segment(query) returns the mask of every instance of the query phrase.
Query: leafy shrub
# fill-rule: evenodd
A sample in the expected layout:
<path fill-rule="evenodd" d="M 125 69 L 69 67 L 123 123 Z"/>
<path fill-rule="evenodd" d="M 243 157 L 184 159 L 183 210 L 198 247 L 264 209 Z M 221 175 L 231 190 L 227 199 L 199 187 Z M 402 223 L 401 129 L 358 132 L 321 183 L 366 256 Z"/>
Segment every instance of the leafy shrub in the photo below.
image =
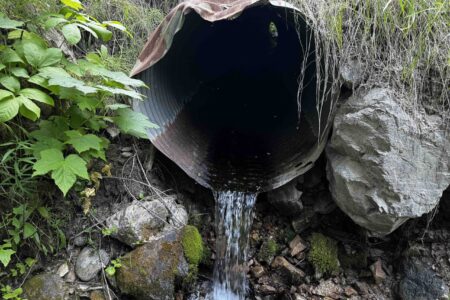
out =
<path fill-rule="evenodd" d="M 3 88 L 0 92 L 0 123 L 10 122 L 18 116 L 34 121 L 40 120 L 42 109 L 50 109 L 50 115 L 38 123 L 39 128 L 29 133 L 32 143 L 30 150 L 35 160 L 31 162 L 34 170 L 33 176 L 37 176 L 49 174 L 65 196 L 77 180 L 89 180 L 87 165 L 94 159 L 106 160 L 105 151 L 110 141 L 100 135 L 101 130 L 112 124 L 116 125 L 122 132 L 144 138 L 146 137 L 146 128 L 155 127 L 144 115 L 134 112 L 126 104 L 107 104 L 109 99 L 117 95 L 141 100 L 143 96 L 132 89 L 145 86 L 143 82 L 130 78 L 126 74 L 108 70 L 102 63 L 101 57 L 107 55 L 107 49 L 103 47 L 95 53 L 89 53 L 82 59 L 72 61 L 58 48 L 49 47 L 48 43 L 36 32 L 24 30 L 25 22 L 12 20 L 1 14 L 0 27 L 8 34 L 3 38 L 8 42 L 1 46 L 2 52 L 0 59 L 0 84 Z M 69 45 L 76 45 L 81 39 L 81 31 L 85 31 L 92 36 L 106 42 L 112 38 L 111 28 L 126 32 L 126 28 L 117 21 L 106 21 L 101 23 L 82 12 L 84 6 L 77 0 L 60 0 L 64 5 L 59 14 L 52 14 L 39 17 L 35 24 L 44 30 L 55 29 L 59 30 Z"/>

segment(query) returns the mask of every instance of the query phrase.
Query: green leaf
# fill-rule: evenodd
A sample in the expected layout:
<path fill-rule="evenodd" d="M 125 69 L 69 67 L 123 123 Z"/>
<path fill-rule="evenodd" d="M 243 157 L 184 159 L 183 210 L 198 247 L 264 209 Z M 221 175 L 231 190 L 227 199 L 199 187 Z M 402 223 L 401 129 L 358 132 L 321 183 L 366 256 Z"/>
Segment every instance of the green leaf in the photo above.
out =
<path fill-rule="evenodd" d="M 42 206 L 38 208 L 38 211 L 41 216 L 42 217 L 47 220 L 50 218 L 50 214 L 47 209 L 47 208 Z"/>
<path fill-rule="evenodd" d="M 112 37 L 112 32 L 110 31 L 106 28 L 105 27 L 93 22 L 89 22 L 89 23 L 85 24 L 94 31 L 104 42 L 108 42 Z"/>
<path fill-rule="evenodd" d="M 27 88 L 20 90 L 19 94 L 31 99 L 47 104 L 51 106 L 54 106 L 54 102 L 52 98 L 46 93 L 38 89 L 32 88 Z"/>
<path fill-rule="evenodd" d="M 4 64 L 0 63 L 0 71 L 6 68 L 6 66 Z"/>
<path fill-rule="evenodd" d="M 105 270 L 105 271 L 107 274 L 107 275 L 111 277 L 115 275 L 116 271 L 116 268 L 113 266 L 108 266 Z"/>
<path fill-rule="evenodd" d="M 44 141 L 49 138 L 54 138 L 58 140 L 64 141 L 66 138 L 66 136 L 63 132 L 69 130 L 68 120 L 63 117 L 55 117 L 57 116 L 51 118 L 51 120 L 45 120 L 41 121 L 39 125 L 39 129 L 34 131 L 30 133 L 30 136 L 34 138 L 39 141 Z"/>
<path fill-rule="evenodd" d="M 20 96 L 15 99 L 21 103 L 21 105 L 19 110 L 21 114 L 21 115 L 33 121 L 36 121 L 40 116 L 41 109 L 32 101 L 26 97 L 24 96 Z"/>
<path fill-rule="evenodd" d="M 51 172 L 51 177 L 65 196 L 70 188 L 74 185 L 77 176 L 87 180 L 89 180 L 89 176 L 87 172 L 86 163 L 79 155 L 72 154 L 64 158 L 62 152 L 57 149 L 49 149 L 43 151 L 40 153 L 41 157 L 33 166 L 34 171 L 33 176 L 42 175 Z"/>
<path fill-rule="evenodd" d="M 74 45 L 78 43 L 81 39 L 81 33 L 76 24 L 66 24 L 68 25 L 64 25 L 61 30 L 65 38 L 70 45 Z"/>
<path fill-rule="evenodd" d="M 144 87 L 146 86 L 143 81 L 131 78 L 122 72 L 117 72 L 111 71 L 103 67 L 84 61 L 80 61 L 79 64 L 89 73 L 94 76 L 101 76 L 112 80 L 121 84 L 136 87 Z M 86 56 L 89 57 L 96 56 L 98 59 L 98 61 L 101 61 L 97 54 L 90 53 Z M 93 61 L 96 62 L 97 59 Z M 89 59 L 90 61 L 93 59 Z"/>
<path fill-rule="evenodd" d="M 34 67 L 39 68 L 51 66 L 56 64 L 60 62 L 62 58 L 62 53 L 61 49 L 55 48 L 49 48 L 45 49 L 33 41 L 29 41 L 23 44 L 24 55 L 28 63 Z"/>
<path fill-rule="evenodd" d="M 24 63 L 24 62 L 17 53 L 17 52 L 10 48 L 7 48 L 1 52 L 0 61 L 5 64 L 8 63 Z"/>
<path fill-rule="evenodd" d="M 65 18 L 57 16 L 51 16 L 44 22 L 44 26 L 46 30 L 53 28 L 62 23 L 66 23 L 68 22 Z"/>
<path fill-rule="evenodd" d="M 99 150 L 101 150 L 101 146 L 102 140 L 98 137 L 96 135 L 90 134 L 82 135 L 79 131 L 73 130 L 69 131 L 64 132 L 69 138 L 66 142 L 66 144 L 71 144 L 79 154 L 90 149 Z"/>
<path fill-rule="evenodd" d="M 0 101 L 0 123 L 3 123 L 8 121 L 15 117 L 18 114 L 20 105 L 19 101 L 18 101 L 13 97 L 9 98 L 5 98 L 1 100 Z"/>
<path fill-rule="evenodd" d="M 118 103 L 114 104 L 106 105 L 105 107 L 112 110 L 116 110 L 120 108 L 129 108 L 130 106 L 126 104 Z"/>
<path fill-rule="evenodd" d="M 38 141 L 33 144 L 32 143 L 31 149 L 33 156 L 38 159 L 42 156 L 40 156 L 40 152 L 53 148 L 61 151 L 65 148 L 64 144 L 60 141 L 52 137 L 45 137 L 47 138 Z"/>
<path fill-rule="evenodd" d="M 0 85 L 1 83 L 4 87 L 13 92 L 16 92 L 20 90 L 20 83 L 18 79 L 16 77 L 12 76 L 4 76 L 0 77 Z"/>
<path fill-rule="evenodd" d="M 83 6 L 81 2 L 77 0 L 61 0 L 61 3 L 69 7 L 75 9 L 73 10 L 80 11 L 78 10 L 83 9 Z"/>
<path fill-rule="evenodd" d="M 77 24 L 77 26 L 85 30 L 90 33 L 97 39 L 98 39 L 98 36 L 96 32 L 90 28 L 85 25 L 81 24 Z"/>
<path fill-rule="evenodd" d="M 82 158 L 77 155 L 73 154 L 67 157 L 62 165 L 57 169 L 52 172 L 52 178 L 65 196 L 70 188 L 73 186 L 76 181 L 76 175 L 89 181 L 89 177 L 87 172 L 86 163 Z"/>
<path fill-rule="evenodd" d="M 96 93 L 97 89 L 93 87 L 87 85 L 82 81 L 74 78 L 62 68 L 52 67 L 48 67 L 41 69 L 38 75 L 47 79 L 48 79 L 48 86 L 58 86 L 70 88 L 74 88 L 80 91 L 85 94 Z"/>
<path fill-rule="evenodd" d="M 113 118 L 115 123 L 119 128 L 122 132 L 141 138 L 147 138 L 147 128 L 159 128 L 156 124 L 150 122 L 146 116 L 140 113 L 134 111 L 128 108 L 121 108 L 116 111 L 118 115 Z"/>
<path fill-rule="evenodd" d="M 28 222 L 24 224 L 23 233 L 23 238 L 26 239 L 34 235 L 37 231 L 36 227 Z"/>
<path fill-rule="evenodd" d="M 11 260 L 11 256 L 16 253 L 15 252 L 15 251 L 10 249 L 6 249 L 0 248 L 0 261 L 3 265 L 6 268 Z"/>
<path fill-rule="evenodd" d="M 5 16 L 4 14 L 0 13 L 0 28 L 5 29 L 16 29 L 19 27 L 23 26 L 24 22 L 12 20 Z"/>
<path fill-rule="evenodd" d="M 15 95 L 9 91 L 0 89 L 0 100 L 10 97 L 12 97 Z"/>
<path fill-rule="evenodd" d="M 64 157 L 62 151 L 57 149 L 48 149 L 46 150 L 45 150 L 40 153 L 41 157 L 33 166 L 34 171 L 33 176 L 44 175 L 52 171 L 57 169 L 62 165 L 64 161 Z"/>
<path fill-rule="evenodd" d="M 29 75 L 26 69 L 24 68 L 18 67 L 14 67 L 9 69 L 12 74 L 17 77 L 24 78 L 29 78 Z"/>
<path fill-rule="evenodd" d="M 137 99 L 142 100 L 143 95 L 132 90 L 129 90 L 117 88 L 112 88 L 105 86 L 99 85 L 95 87 L 99 88 L 101 90 L 114 95 L 124 95 L 133 98 Z"/>

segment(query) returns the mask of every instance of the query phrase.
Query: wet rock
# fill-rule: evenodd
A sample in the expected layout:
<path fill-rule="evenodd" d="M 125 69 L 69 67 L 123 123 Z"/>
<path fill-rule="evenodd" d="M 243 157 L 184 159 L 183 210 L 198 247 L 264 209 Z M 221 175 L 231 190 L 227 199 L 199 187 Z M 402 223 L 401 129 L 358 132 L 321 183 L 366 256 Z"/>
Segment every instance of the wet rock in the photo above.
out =
<path fill-rule="evenodd" d="M 171 233 L 160 239 L 152 241 L 141 246 L 132 251 L 121 258 L 122 263 L 122 267 L 117 270 L 116 277 L 117 285 L 121 292 L 125 294 L 141 300 L 168 300 L 174 298 L 176 280 L 187 275 L 189 267 L 184 257 L 179 234 Z"/>
<path fill-rule="evenodd" d="M 81 235 L 76 237 L 73 239 L 73 244 L 78 247 L 82 247 L 86 245 L 87 241 L 87 237 L 85 235 Z"/>
<path fill-rule="evenodd" d="M 258 265 L 251 268 L 252 277 L 253 276 L 255 278 L 259 278 L 263 276 L 265 272 L 264 268 L 262 266 Z"/>
<path fill-rule="evenodd" d="M 327 280 L 321 280 L 318 286 L 312 289 L 312 293 L 316 295 L 324 297 L 328 297 L 332 299 L 340 299 L 340 296 L 343 292 L 343 288 L 338 285 L 334 283 L 331 279 Z"/>
<path fill-rule="evenodd" d="M 69 269 L 69 267 L 66 261 L 65 263 L 61 264 L 58 268 L 57 273 L 60 277 L 64 277 L 67 273 L 68 275 Z"/>
<path fill-rule="evenodd" d="M 293 265 L 283 257 L 281 256 L 277 256 L 273 261 L 271 265 L 272 268 L 277 270 L 280 274 L 286 281 L 289 284 L 295 285 L 300 284 L 305 274 L 303 271 Z"/>
<path fill-rule="evenodd" d="M 162 198 L 145 198 L 141 201 L 135 201 L 125 208 L 111 216 L 106 221 L 106 226 L 112 230 L 112 237 L 116 238 L 127 245 L 134 247 L 144 242 L 160 238 L 168 231 L 174 230 L 174 227 L 181 227 L 187 223 L 187 213 L 183 206 L 177 204 L 174 197 L 166 197 Z"/>
<path fill-rule="evenodd" d="M 291 256 L 296 256 L 307 248 L 307 246 L 305 242 L 303 241 L 299 235 L 296 235 L 294 239 L 289 243 L 290 253 Z"/>
<path fill-rule="evenodd" d="M 375 263 L 370 266 L 370 270 L 371 270 L 374 280 L 376 284 L 380 284 L 384 281 L 386 280 L 386 274 L 383 269 L 382 264 L 382 262 L 379 258 Z"/>
<path fill-rule="evenodd" d="M 37 300 L 64 300 L 69 299 L 69 291 L 68 287 L 64 282 L 58 275 L 48 273 L 45 273 L 34 276 L 26 281 L 23 287 L 24 294 L 22 296 L 23 298 Z"/>
<path fill-rule="evenodd" d="M 263 294 L 273 294 L 277 292 L 277 289 L 275 287 L 268 285 L 263 285 L 259 287 L 259 291 Z"/>
<path fill-rule="evenodd" d="M 293 220 L 291 224 L 296 233 L 300 233 L 312 226 L 316 221 L 317 219 L 314 211 L 310 209 L 305 209 L 299 216 L 299 217 Z"/>
<path fill-rule="evenodd" d="M 436 206 L 443 192 L 450 184 L 450 140 L 443 126 L 445 122 L 437 115 L 429 116 L 419 110 L 414 117 L 400 104 L 406 100 L 395 98 L 393 90 L 377 88 L 366 91 L 360 91 L 345 102 L 339 109 L 334 121 L 333 134 L 326 151 L 328 161 L 327 174 L 332 195 L 338 206 L 359 225 L 378 235 L 386 235 L 394 230 L 409 218 L 418 217 L 429 212 Z"/>
<path fill-rule="evenodd" d="M 414 258 L 405 261 L 403 265 L 403 277 L 399 285 L 399 295 L 402 300 L 422 300 L 431 299 L 446 300 L 449 296 L 449 289 L 445 282 L 434 273 L 431 269 L 421 262 Z"/>
<path fill-rule="evenodd" d="M 75 272 L 78 277 L 83 281 L 89 281 L 95 278 L 100 270 L 108 265 L 110 259 L 108 254 L 104 249 L 97 250 L 87 247 L 82 250 L 77 259 L 75 266 Z"/>
<path fill-rule="evenodd" d="M 267 193 L 267 198 L 269 203 L 273 205 L 279 212 L 281 214 L 285 216 L 291 216 L 295 215 L 300 214 L 303 208 L 302 200 L 301 202 L 300 198 L 303 193 L 296 188 L 297 180 L 292 180 L 292 181 L 278 188 Z"/>

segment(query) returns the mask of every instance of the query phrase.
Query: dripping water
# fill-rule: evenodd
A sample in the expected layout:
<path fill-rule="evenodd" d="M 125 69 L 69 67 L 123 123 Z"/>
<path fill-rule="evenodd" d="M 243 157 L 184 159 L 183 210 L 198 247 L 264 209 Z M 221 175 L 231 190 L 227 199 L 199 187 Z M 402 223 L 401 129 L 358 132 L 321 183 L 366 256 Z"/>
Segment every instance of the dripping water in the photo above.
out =
<path fill-rule="evenodd" d="M 212 300 L 238 300 L 245 299 L 246 290 L 247 288 L 246 277 L 248 242 L 249 233 L 253 218 L 253 210 L 256 200 L 257 195 L 254 193 L 250 193 L 231 191 L 222 191 L 213 193 L 216 200 L 216 214 L 215 218 L 216 226 L 216 260 L 214 268 Z"/>

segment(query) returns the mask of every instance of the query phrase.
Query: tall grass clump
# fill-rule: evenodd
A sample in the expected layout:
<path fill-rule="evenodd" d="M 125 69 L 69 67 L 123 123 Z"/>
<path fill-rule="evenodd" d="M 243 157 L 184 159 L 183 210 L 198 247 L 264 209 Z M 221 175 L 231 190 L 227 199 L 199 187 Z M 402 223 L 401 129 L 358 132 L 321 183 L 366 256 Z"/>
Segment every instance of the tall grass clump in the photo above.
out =
<path fill-rule="evenodd" d="M 306 20 L 314 31 L 317 54 L 316 59 L 324 64 L 323 70 L 318 70 L 318 82 L 338 79 L 330 70 L 339 69 L 343 64 L 355 61 L 362 65 L 364 70 L 364 87 L 389 87 L 397 92 L 399 101 L 414 114 L 424 107 L 428 113 L 439 114 L 448 120 L 450 107 L 449 79 L 450 57 L 450 6 L 448 0 L 287 0 L 292 4 L 298 7 L 306 17 Z M 323 95 L 319 95 L 319 104 L 324 101 Z"/>
<path fill-rule="evenodd" d="M 159 1 L 151 2 L 143 0 L 112 0 L 108 1 L 100 0 L 86 0 L 87 12 L 98 19 L 102 19 L 115 20 L 121 22 L 128 30 L 131 34 L 126 34 L 116 35 L 108 44 L 112 56 L 106 61 L 110 68 L 127 72 L 132 68 L 140 52 L 148 38 L 150 33 L 159 25 L 165 16 L 165 12 L 175 5 L 174 1 Z"/>

